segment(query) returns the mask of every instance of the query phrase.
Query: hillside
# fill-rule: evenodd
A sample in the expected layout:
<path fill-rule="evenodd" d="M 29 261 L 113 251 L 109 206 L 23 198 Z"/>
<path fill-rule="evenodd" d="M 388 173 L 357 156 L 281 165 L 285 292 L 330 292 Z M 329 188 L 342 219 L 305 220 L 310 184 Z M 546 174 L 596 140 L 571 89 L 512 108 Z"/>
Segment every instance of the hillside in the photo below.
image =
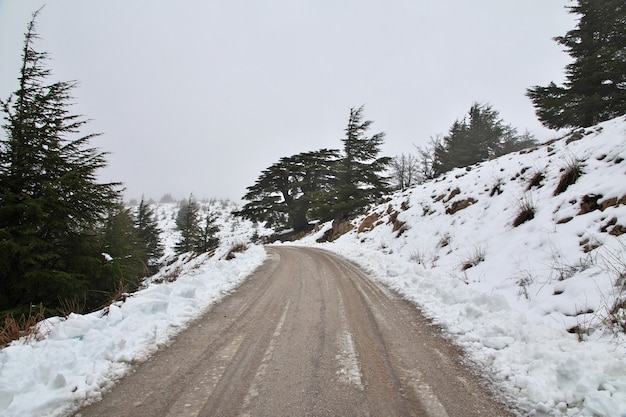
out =
<path fill-rule="evenodd" d="M 574 416 L 625 416 L 626 412 L 626 237 L 626 117 L 620 117 L 529 150 L 450 172 L 444 176 L 397 194 L 346 225 L 324 224 L 299 244 L 320 245 L 342 254 L 368 269 L 374 277 L 417 304 L 465 348 L 478 367 L 507 389 L 508 396 L 531 415 Z"/>
<path fill-rule="evenodd" d="M 296 244 L 327 247 L 366 268 L 373 277 L 415 303 L 467 352 L 477 371 L 491 379 L 528 416 L 626 416 L 626 346 L 625 327 L 626 223 L 626 117 L 620 117 L 530 150 L 451 172 L 445 176 L 393 196 L 352 222 L 334 227 L 326 223 Z M 4 416 L 40 415 L 63 416 L 83 403 L 98 399 L 113 383 L 163 345 L 218 300 L 235 289 L 266 256 L 262 247 L 248 244 L 248 250 L 229 256 L 230 250 L 272 231 L 232 216 L 233 202 L 203 201 L 200 208 L 218 214 L 220 246 L 214 254 L 174 256 L 173 247 L 179 235 L 174 226 L 178 204 L 162 204 L 155 207 L 166 249 L 162 271 L 146 281 L 142 289 L 105 309 L 89 314 L 51 318 L 40 324 L 37 337 L 23 338 L 0 350 L 0 414 Z M 580 167 L 581 175 L 563 191 L 554 195 L 568 167 Z"/>

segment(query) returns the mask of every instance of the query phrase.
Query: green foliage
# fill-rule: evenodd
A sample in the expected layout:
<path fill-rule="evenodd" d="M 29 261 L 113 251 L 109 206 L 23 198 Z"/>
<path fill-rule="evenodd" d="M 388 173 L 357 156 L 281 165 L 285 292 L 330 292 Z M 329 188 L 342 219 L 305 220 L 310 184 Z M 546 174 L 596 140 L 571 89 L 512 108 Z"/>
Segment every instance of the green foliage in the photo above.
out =
<path fill-rule="evenodd" d="M 275 227 L 279 229 L 291 228 L 295 231 L 301 231 L 309 228 L 309 221 L 310 211 L 323 194 L 332 189 L 335 179 L 334 167 L 339 159 L 339 150 L 322 149 L 317 151 L 302 153 L 288 157 L 283 157 L 279 161 L 263 171 L 261 175 L 254 185 L 247 188 L 248 192 L 243 198 L 249 201 L 237 214 L 255 221 L 264 221 L 271 227 Z"/>
<path fill-rule="evenodd" d="M 536 142 L 528 132 L 521 135 L 517 135 L 517 130 L 509 125 L 504 124 L 497 111 L 487 104 L 474 103 L 464 119 L 455 121 L 448 133 L 442 140 L 433 144 L 432 150 L 433 154 L 432 161 L 434 174 L 439 175 L 457 167 L 464 167 L 531 146 Z"/>
<path fill-rule="evenodd" d="M 207 211 L 203 224 L 201 225 L 199 219 L 200 207 L 192 194 L 189 199 L 181 202 L 176 220 L 176 225 L 181 234 L 179 239 L 175 246 L 176 253 L 180 254 L 188 252 L 192 252 L 201 253 L 208 252 L 217 247 L 219 243 L 217 236 L 219 229 L 215 223 L 217 216 Z"/>
<path fill-rule="evenodd" d="M 580 15 L 580 19 L 576 28 L 567 32 L 565 36 L 555 38 L 556 42 L 565 47 L 565 51 L 575 60 L 566 67 L 566 81 L 562 87 L 552 82 L 547 87 L 535 86 L 527 90 L 527 94 L 534 104 L 538 118 L 547 127 L 555 129 L 571 127 L 587 127 L 626 113 L 626 5 L 623 0 L 578 0 L 574 6 L 569 7 L 570 13 Z"/>
<path fill-rule="evenodd" d="M 281 229 L 291 228 L 295 233 L 308 229 L 312 220 L 343 219 L 362 211 L 364 207 L 388 191 L 388 180 L 383 174 L 391 162 L 391 158 L 378 156 L 384 140 L 384 133 L 379 133 L 369 137 L 365 135 L 372 122 L 362 120 L 363 107 L 350 110 L 350 117 L 343 144 L 343 155 L 339 150 L 323 149 L 282 158 L 276 163 L 264 170 L 254 185 L 247 188 L 248 192 L 243 199 L 250 201 L 236 214 L 254 221 L 263 221 L 270 227 Z"/>
<path fill-rule="evenodd" d="M 158 260 L 163 254 L 164 249 L 160 239 L 160 235 L 161 231 L 158 226 L 158 222 L 153 209 L 146 203 L 142 196 L 142 199 L 138 207 L 135 221 L 135 225 L 139 237 L 145 244 L 148 266 L 153 267 L 157 264 Z"/>
<path fill-rule="evenodd" d="M 143 277 L 150 274 L 146 263 L 148 258 L 146 244 L 135 227 L 135 219 L 129 210 L 119 204 L 110 209 L 98 236 L 101 252 L 101 262 L 94 279 L 90 282 L 87 303 L 90 308 L 96 308 L 110 300 L 111 294 L 120 289 L 127 292 L 135 290 Z"/>
<path fill-rule="evenodd" d="M 96 170 L 105 166 L 105 154 L 88 145 L 94 134 L 76 137 L 86 120 L 69 112 L 73 82 L 45 83 L 51 72 L 43 66 L 48 54 L 35 51 L 33 45 L 38 37 L 35 28 L 36 12 L 28 26 L 25 38 L 17 91 L 0 104 L 5 122 L 3 126 L 6 136 L 0 143 L 0 311 L 40 303 L 47 308 L 57 308 L 61 298 L 84 297 L 89 289 L 91 278 L 102 261 L 99 250 L 97 231 L 109 210 L 119 199 L 117 184 L 101 184 L 97 182 Z"/>
<path fill-rule="evenodd" d="M 219 238 L 216 236 L 219 231 L 219 227 L 215 223 L 217 216 L 207 212 L 198 242 L 196 244 L 196 251 L 203 252 L 208 252 L 216 248 L 219 244 Z"/>
<path fill-rule="evenodd" d="M 379 157 L 385 134 L 381 132 L 368 137 L 367 133 L 373 121 L 363 121 L 363 106 L 357 109 L 351 108 L 348 124 L 345 130 L 346 134 L 343 140 L 343 156 L 336 165 L 336 183 L 333 188 L 323 195 L 315 211 L 320 218 L 326 220 L 331 219 L 342 220 L 363 211 L 366 206 L 374 201 L 389 190 L 388 179 L 383 174 L 391 163 L 391 157 Z"/>
<path fill-rule="evenodd" d="M 194 197 L 191 194 L 187 201 L 182 201 L 176 219 L 176 225 L 181 234 L 179 241 L 175 244 L 175 250 L 178 254 L 195 251 L 197 244 L 201 238 L 202 232 L 198 219 L 199 206 Z"/>

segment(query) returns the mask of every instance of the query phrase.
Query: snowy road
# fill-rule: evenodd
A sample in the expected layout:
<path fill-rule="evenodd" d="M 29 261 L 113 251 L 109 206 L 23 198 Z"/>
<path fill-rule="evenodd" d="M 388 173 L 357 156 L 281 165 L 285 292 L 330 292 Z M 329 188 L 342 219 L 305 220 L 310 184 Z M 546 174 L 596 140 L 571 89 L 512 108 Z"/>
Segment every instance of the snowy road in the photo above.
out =
<path fill-rule="evenodd" d="M 170 346 L 161 350 L 122 381 L 100 402 L 78 412 L 75 416 L 312 416 L 416 416 L 433 417 L 508 416 L 514 414 L 500 406 L 471 372 L 460 364 L 459 351 L 446 342 L 437 328 L 429 324 L 412 305 L 399 299 L 370 281 L 352 264 L 328 252 L 317 249 L 286 247 L 270 247 L 268 260 L 234 294 L 215 306 L 203 317 L 178 336 Z"/>

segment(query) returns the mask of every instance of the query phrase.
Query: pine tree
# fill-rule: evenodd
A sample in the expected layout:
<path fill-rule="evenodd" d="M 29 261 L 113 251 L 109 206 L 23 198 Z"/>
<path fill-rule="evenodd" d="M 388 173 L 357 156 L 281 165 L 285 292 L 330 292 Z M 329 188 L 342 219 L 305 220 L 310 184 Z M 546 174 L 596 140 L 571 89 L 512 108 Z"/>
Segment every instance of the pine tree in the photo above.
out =
<path fill-rule="evenodd" d="M 519 136 L 515 128 L 507 124 L 500 118 L 499 113 L 487 104 L 474 103 L 470 109 L 467 116 L 461 120 L 456 120 L 441 141 L 433 145 L 433 171 L 438 175 L 457 167 L 464 167 L 496 157 L 502 156 L 506 153 L 520 150 L 535 143 L 535 141 L 529 133 Z"/>
<path fill-rule="evenodd" d="M 218 217 L 209 212 L 207 212 L 198 242 L 197 242 L 195 250 L 202 253 L 208 252 L 216 248 L 219 244 L 219 238 L 216 236 L 219 231 L 219 227 L 215 223 Z"/>
<path fill-rule="evenodd" d="M 176 225 L 181 234 L 180 238 L 175 245 L 175 251 L 179 254 L 187 252 L 192 252 L 196 251 L 202 232 L 198 219 L 199 207 L 193 195 L 190 195 L 189 200 L 181 202 L 181 203 L 176 220 Z"/>
<path fill-rule="evenodd" d="M 577 0 L 576 5 L 569 7 L 570 13 L 580 15 L 580 19 L 576 28 L 567 32 L 565 36 L 555 38 L 556 42 L 565 47 L 565 51 L 575 60 L 566 67 L 566 80 L 563 86 L 559 86 L 552 82 L 547 87 L 535 86 L 527 90 L 527 94 L 534 104 L 538 118 L 547 127 L 555 129 L 573 127 L 587 127 L 626 113 L 626 3 L 622 0 Z"/>
<path fill-rule="evenodd" d="M 87 299 L 88 307 L 96 308 L 110 300 L 112 294 L 120 291 L 127 292 L 135 290 L 143 277 L 149 274 L 147 263 L 148 258 L 146 245 L 135 226 L 135 219 L 129 209 L 119 203 L 110 209 L 104 222 L 103 227 L 99 229 L 99 240 L 101 256 L 106 258 L 98 271 L 97 279 L 93 280 Z"/>
<path fill-rule="evenodd" d="M 95 233 L 110 207 L 119 200 L 118 184 L 99 184 L 95 172 L 106 165 L 105 154 L 88 145 L 94 134 L 73 138 L 87 121 L 80 116 L 71 114 L 68 109 L 75 82 L 45 83 L 51 72 L 43 66 L 48 54 L 34 50 L 34 43 L 38 37 L 35 22 L 38 12 L 34 12 L 26 32 L 22 56 L 22 64 L 18 78 L 19 88 L 9 99 L 0 102 L 5 122 L 3 126 L 7 136 L 1 140 L 0 148 L 0 310 L 37 303 L 55 307 L 61 298 L 83 297 L 89 287 L 91 274 L 101 262 L 101 255 L 97 251 L 97 241 Z"/>
<path fill-rule="evenodd" d="M 342 140 L 343 146 L 343 156 L 336 166 L 336 184 L 334 188 L 324 195 L 317 207 L 317 213 L 323 219 L 343 220 L 362 211 L 368 205 L 385 193 L 389 191 L 388 180 L 383 174 L 391 163 L 391 157 L 379 157 L 385 134 L 381 132 L 368 137 L 366 134 L 373 121 L 362 121 L 364 105 L 357 109 L 350 109 L 350 114 L 345 136 Z"/>
<path fill-rule="evenodd" d="M 135 220 L 135 225 L 139 236 L 145 244 L 147 255 L 147 262 L 148 266 L 153 267 L 158 263 L 158 259 L 163 256 L 164 250 L 160 237 L 161 231 L 158 226 L 158 222 L 153 209 L 144 200 L 143 195 L 141 201 L 139 204 Z"/>

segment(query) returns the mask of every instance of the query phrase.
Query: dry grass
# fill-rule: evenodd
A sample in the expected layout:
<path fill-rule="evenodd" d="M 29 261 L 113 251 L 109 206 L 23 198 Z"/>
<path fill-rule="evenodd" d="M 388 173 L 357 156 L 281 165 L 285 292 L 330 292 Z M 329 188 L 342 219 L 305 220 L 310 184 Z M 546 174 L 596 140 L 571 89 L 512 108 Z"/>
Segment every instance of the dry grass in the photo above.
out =
<path fill-rule="evenodd" d="M 518 202 L 517 215 L 513 222 L 513 226 L 517 227 L 522 224 L 533 219 L 535 214 L 536 209 L 531 196 L 527 194 Z"/>
<path fill-rule="evenodd" d="M 67 318 L 71 313 L 75 313 L 82 314 L 85 310 L 86 301 L 85 297 L 80 298 L 78 297 L 74 297 L 71 299 L 60 299 L 59 302 L 60 306 L 58 309 L 59 314 Z"/>
<path fill-rule="evenodd" d="M 245 251 L 249 247 L 245 244 L 243 243 L 239 243 L 234 245 L 230 248 L 230 249 L 225 259 L 228 260 L 234 259 L 236 255 L 236 253 L 240 253 Z"/>
<path fill-rule="evenodd" d="M 575 158 L 571 158 L 573 159 L 568 160 L 565 167 L 563 168 L 560 180 L 553 194 L 555 196 L 556 196 L 562 193 L 571 185 L 573 185 L 582 174 L 583 162 Z"/>
<path fill-rule="evenodd" d="M 486 249 L 481 246 L 475 246 L 472 251 L 468 254 L 467 258 L 461 264 L 461 270 L 464 271 L 477 265 L 485 260 L 486 253 Z"/>
<path fill-rule="evenodd" d="M 536 172 L 530 180 L 528 184 L 527 190 L 529 191 L 530 190 L 534 187 L 539 188 L 542 186 L 542 183 L 545 178 L 545 176 L 543 172 Z"/>
<path fill-rule="evenodd" d="M 0 329 L 0 347 L 5 347 L 13 341 L 25 336 L 37 335 L 38 331 L 38 323 L 44 319 L 44 308 L 40 305 L 38 310 L 34 309 L 31 304 L 28 316 L 23 314 L 17 319 L 11 314 L 6 315 Z"/>

